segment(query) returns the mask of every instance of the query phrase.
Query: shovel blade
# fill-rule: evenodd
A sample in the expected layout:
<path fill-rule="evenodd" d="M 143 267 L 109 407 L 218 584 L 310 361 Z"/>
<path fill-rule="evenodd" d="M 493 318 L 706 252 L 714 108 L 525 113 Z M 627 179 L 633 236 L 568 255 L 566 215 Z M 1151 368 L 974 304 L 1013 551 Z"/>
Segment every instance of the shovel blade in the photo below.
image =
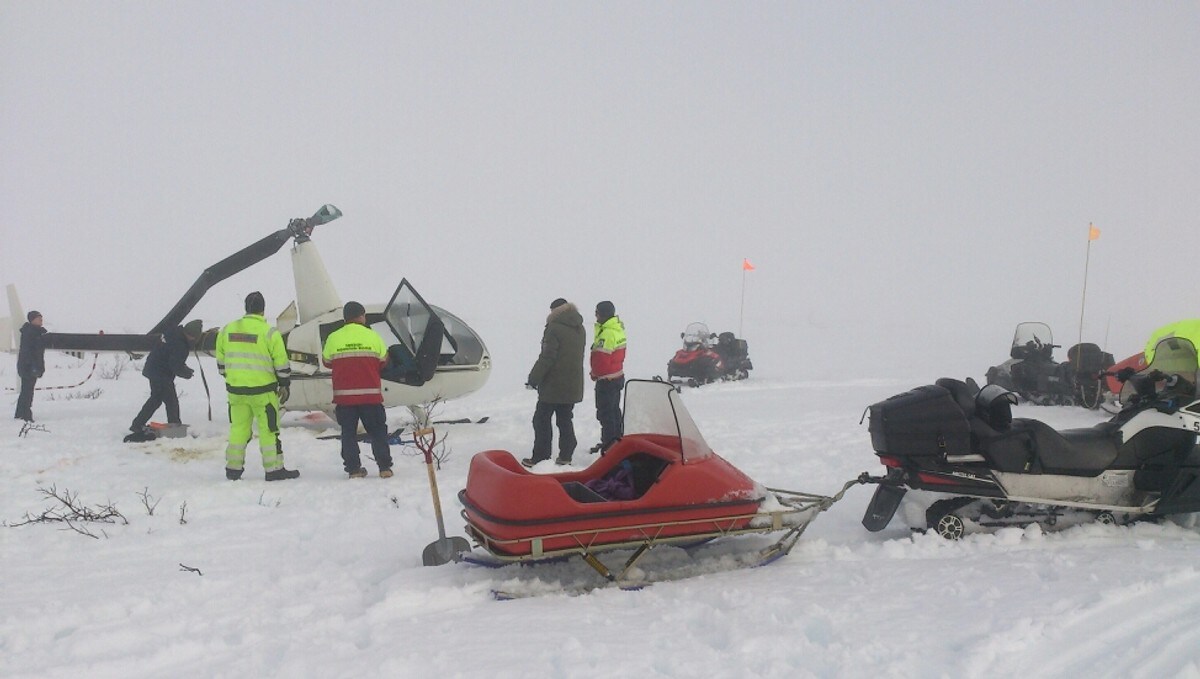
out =
<path fill-rule="evenodd" d="M 463 537 L 452 537 L 442 538 L 428 545 L 423 551 L 422 558 L 424 566 L 436 566 L 458 560 L 459 555 L 471 550 L 469 542 Z"/>

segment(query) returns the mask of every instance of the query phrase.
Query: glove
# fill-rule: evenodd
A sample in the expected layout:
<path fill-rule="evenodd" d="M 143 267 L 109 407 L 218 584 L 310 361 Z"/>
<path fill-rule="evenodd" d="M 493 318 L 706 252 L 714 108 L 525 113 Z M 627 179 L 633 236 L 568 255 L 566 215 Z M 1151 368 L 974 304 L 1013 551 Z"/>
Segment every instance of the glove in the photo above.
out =
<path fill-rule="evenodd" d="M 284 386 L 280 385 L 277 390 L 278 399 L 281 404 L 286 403 L 290 395 L 290 389 L 288 386 Z"/>
<path fill-rule="evenodd" d="M 529 390 L 537 390 L 538 386 L 527 382 L 524 387 Z"/>
<path fill-rule="evenodd" d="M 1123 382 L 1127 381 L 1137 372 L 1131 367 L 1125 367 L 1118 371 L 1115 375 L 1117 379 Z"/>
<path fill-rule="evenodd" d="M 187 368 L 185 374 L 181 375 L 183 379 L 188 380 L 186 379 L 191 379 L 194 375 L 194 370 Z"/>

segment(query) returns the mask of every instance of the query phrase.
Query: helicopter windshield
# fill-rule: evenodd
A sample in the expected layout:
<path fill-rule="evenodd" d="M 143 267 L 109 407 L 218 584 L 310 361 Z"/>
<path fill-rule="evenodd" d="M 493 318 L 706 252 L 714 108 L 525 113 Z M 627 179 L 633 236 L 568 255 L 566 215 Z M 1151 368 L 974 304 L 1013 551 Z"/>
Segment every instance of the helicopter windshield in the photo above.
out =
<path fill-rule="evenodd" d="M 442 345 L 439 363 L 445 365 L 474 366 L 480 364 L 487 351 L 482 341 L 467 324 L 457 317 L 443 309 L 436 306 L 432 308 L 445 324 L 445 338 Z"/>
<path fill-rule="evenodd" d="M 1024 322 L 1017 325 L 1012 345 L 1014 347 L 1024 347 L 1028 342 L 1033 342 L 1037 345 L 1044 345 L 1053 344 L 1053 339 L 1051 331 L 1047 324 L 1039 322 Z"/>
<path fill-rule="evenodd" d="M 1147 375 L 1157 370 L 1168 378 L 1174 376 L 1178 378 L 1176 386 L 1171 389 L 1171 393 L 1178 393 L 1186 397 L 1194 397 L 1196 393 L 1196 385 L 1200 370 L 1198 366 L 1197 350 L 1191 341 L 1178 337 L 1168 337 L 1158 342 L 1155 348 L 1152 361 L 1137 375 Z M 1120 397 L 1121 403 L 1127 403 L 1138 392 L 1136 384 L 1138 380 L 1134 378 L 1126 381 L 1121 391 Z"/>
<path fill-rule="evenodd" d="M 699 460 L 710 456 L 713 452 L 701 434 L 683 403 L 678 390 L 670 383 L 648 380 L 629 380 L 625 386 L 624 434 L 654 434 L 666 436 L 679 440 L 681 453 L 684 462 Z"/>

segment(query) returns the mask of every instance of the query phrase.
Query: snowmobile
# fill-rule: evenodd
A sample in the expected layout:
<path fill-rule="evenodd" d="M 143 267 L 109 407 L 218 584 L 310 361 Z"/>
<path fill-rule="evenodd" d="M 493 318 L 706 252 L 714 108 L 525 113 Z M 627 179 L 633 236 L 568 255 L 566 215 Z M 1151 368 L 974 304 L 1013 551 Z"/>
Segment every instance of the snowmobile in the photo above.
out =
<path fill-rule="evenodd" d="M 751 566 L 769 562 L 787 554 L 810 522 L 861 480 L 852 480 L 834 497 L 764 488 L 709 448 L 683 404 L 677 387 L 660 380 L 629 380 L 625 389 L 623 437 L 585 470 L 541 475 L 525 469 L 509 451 L 491 450 L 476 454 L 471 460 L 465 488 L 458 495 L 468 536 L 486 552 L 460 555 L 461 561 L 492 566 L 579 556 L 609 582 L 622 582 L 647 550 L 662 545 L 697 545 L 718 538 L 755 533 L 784 532 L 778 541 L 755 553 Z M 635 550 L 618 572 L 601 563 L 598 554 L 620 549 Z"/>
<path fill-rule="evenodd" d="M 1096 409 L 1101 406 L 1109 392 L 1108 382 L 1105 378 L 1105 372 L 1113 367 L 1115 362 L 1112 354 L 1104 351 L 1095 343 L 1078 343 L 1067 350 L 1068 359 L 1062 366 L 1072 386 L 1074 404 L 1090 409 Z"/>
<path fill-rule="evenodd" d="M 684 332 L 680 335 L 684 345 L 682 349 L 678 350 L 668 363 L 667 370 L 669 382 L 695 387 L 720 380 L 739 380 L 747 378 L 753 366 L 748 356 L 748 343 L 743 339 L 739 339 L 731 332 L 724 332 L 719 335 L 710 332 L 706 324 L 697 322 L 688 325 Z"/>
<path fill-rule="evenodd" d="M 1000 365 L 989 368 L 986 374 L 986 382 L 1016 393 L 1023 400 L 1039 405 L 1080 405 L 1094 409 L 1099 407 L 1107 390 L 1107 384 L 1100 377 L 1100 373 L 1114 364 L 1113 357 L 1092 343 L 1079 343 L 1068 349 L 1068 361 L 1061 364 L 1053 360 L 1053 350 L 1062 346 L 1055 344 L 1049 326 L 1043 323 L 1027 322 L 1018 324 L 1010 350 L 1010 359 Z"/>
<path fill-rule="evenodd" d="M 1197 353 L 1191 341 L 1171 337 L 1158 344 L 1153 362 L 1141 373 L 1123 372 L 1122 410 L 1110 420 L 1089 428 L 1057 431 L 1037 419 L 1012 418 L 1011 407 L 1017 402 L 1015 394 L 995 384 L 983 387 L 947 377 L 869 406 L 872 447 L 888 471 L 884 477 L 864 477 L 878 486 L 861 523 L 870 531 L 881 531 L 892 519 L 908 490 L 928 491 L 935 500 L 923 512 L 909 512 L 908 523 L 917 530 L 930 529 L 947 538 L 959 538 L 964 532 L 1010 525 L 1065 525 L 1091 520 L 1120 524 L 1142 518 L 1200 511 L 1200 398 L 1197 394 Z"/>

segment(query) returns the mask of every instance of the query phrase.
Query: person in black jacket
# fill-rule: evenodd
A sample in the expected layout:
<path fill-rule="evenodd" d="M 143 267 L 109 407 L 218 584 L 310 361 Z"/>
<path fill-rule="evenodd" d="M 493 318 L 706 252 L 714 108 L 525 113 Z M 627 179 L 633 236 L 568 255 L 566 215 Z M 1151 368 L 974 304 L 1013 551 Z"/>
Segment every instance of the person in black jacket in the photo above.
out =
<path fill-rule="evenodd" d="M 36 381 L 44 374 L 44 336 L 47 332 L 43 325 L 42 313 L 31 310 L 27 315 L 27 322 L 20 330 L 20 344 L 17 365 L 18 374 L 21 380 L 21 387 L 14 418 L 32 422 L 33 418 L 31 408 Z"/>
<path fill-rule="evenodd" d="M 176 376 L 189 380 L 195 372 L 186 365 L 189 350 L 202 334 L 202 322 L 194 319 L 185 326 L 168 329 L 162 334 L 160 343 L 148 354 L 142 373 L 150 382 L 150 396 L 132 422 L 130 429 L 133 434 L 129 440 L 142 440 L 148 421 L 161 405 L 165 405 L 168 424 L 181 424 L 179 403 L 174 382 Z"/>

